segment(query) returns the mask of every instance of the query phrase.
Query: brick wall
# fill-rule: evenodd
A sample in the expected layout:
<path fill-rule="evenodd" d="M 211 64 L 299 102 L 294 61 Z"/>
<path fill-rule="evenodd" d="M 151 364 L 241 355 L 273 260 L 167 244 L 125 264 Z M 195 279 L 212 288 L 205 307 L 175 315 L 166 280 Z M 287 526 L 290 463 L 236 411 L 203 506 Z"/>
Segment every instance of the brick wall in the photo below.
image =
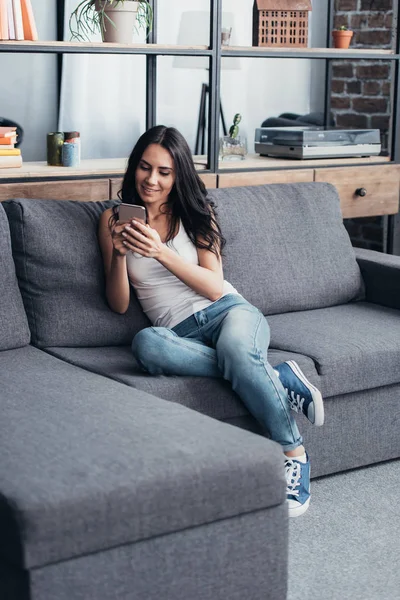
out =
<path fill-rule="evenodd" d="M 382 149 L 388 150 L 391 106 L 391 75 L 392 65 L 382 61 L 346 61 L 333 62 L 331 105 L 337 126 L 343 128 L 377 128 L 381 130 Z M 334 22 L 335 28 L 344 25 L 354 31 L 351 47 L 389 49 L 395 45 L 395 33 L 393 7 L 393 0 L 335 0 L 335 11 Z M 346 219 L 344 223 L 355 246 L 383 251 L 383 218 L 377 217 L 361 219 Z"/>

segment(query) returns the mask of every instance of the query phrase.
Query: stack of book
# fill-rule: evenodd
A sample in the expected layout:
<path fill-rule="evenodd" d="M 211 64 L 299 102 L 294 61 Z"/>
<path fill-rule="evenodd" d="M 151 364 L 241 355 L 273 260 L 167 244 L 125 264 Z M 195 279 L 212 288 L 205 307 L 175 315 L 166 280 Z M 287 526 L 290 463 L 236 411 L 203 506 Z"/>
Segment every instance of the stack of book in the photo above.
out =
<path fill-rule="evenodd" d="M 0 168 L 7 168 L 22 167 L 22 158 L 20 149 L 14 147 L 17 141 L 16 127 L 0 127 Z"/>
<path fill-rule="evenodd" d="M 29 40 L 34 41 L 38 40 L 37 30 L 32 8 L 31 0 L 0 0 L 0 40 Z"/>

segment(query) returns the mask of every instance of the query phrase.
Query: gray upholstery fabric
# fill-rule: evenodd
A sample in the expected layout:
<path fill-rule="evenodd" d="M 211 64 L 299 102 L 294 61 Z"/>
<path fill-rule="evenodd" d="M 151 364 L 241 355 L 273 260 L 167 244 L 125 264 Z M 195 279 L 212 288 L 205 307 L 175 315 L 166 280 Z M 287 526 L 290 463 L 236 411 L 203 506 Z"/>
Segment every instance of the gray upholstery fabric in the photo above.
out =
<path fill-rule="evenodd" d="M 21 347 L 29 343 L 30 339 L 30 334 L 27 319 L 17 281 L 14 262 L 12 256 L 10 234 L 8 222 L 2 205 L 0 203 L 0 286 L 1 290 L 0 307 L 0 351 L 15 348 Z"/>
<path fill-rule="evenodd" d="M 31 574 L 31 600 L 249 600 L 282 600 L 286 599 L 287 577 L 287 511 L 284 505 L 274 507 L 163 536 L 150 539 L 131 545 L 122 546 L 73 560 L 34 570 Z"/>
<path fill-rule="evenodd" d="M 366 287 L 366 299 L 370 302 L 398 309 L 400 310 L 400 256 L 389 255 L 374 251 L 363 249 L 355 249 L 356 255 Z"/>
<path fill-rule="evenodd" d="M 325 403 L 325 424 L 321 427 L 316 427 L 312 425 L 303 417 L 299 423 L 311 464 L 311 477 L 317 477 L 352 469 L 400 457 L 399 417 L 400 413 L 400 384 L 340 395 L 327 399 Z M 363 501 L 369 501 L 364 497 Z"/>
<path fill-rule="evenodd" d="M 0 354 L 1 394 L 0 438 L 1 442 L 0 481 L 0 553 L 11 563 L 30 568 L 193 527 L 281 504 L 285 499 L 285 484 L 281 448 L 275 442 L 214 420 L 174 403 L 165 401 L 65 363 L 33 347 L 27 346 L 21 349 L 4 351 Z"/>
<path fill-rule="evenodd" d="M 55 348 L 45 349 L 55 356 L 70 363 L 111 378 L 164 399 L 179 403 L 222 421 L 249 414 L 247 410 L 229 383 L 222 379 L 199 377 L 192 377 L 152 376 L 142 372 L 135 362 L 129 347 L 79 348 Z M 318 386 L 320 379 L 316 372 L 313 362 L 310 358 L 295 354 L 269 351 L 269 360 L 273 366 L 288 359 L 295 360 L 314 384 Z"/>
<path fill-rule="evenodd" d="M 105 297 L 103 267 L 97 236 L 98 221 L 100 214 L 115 202 L 82 202 L 22 199 L 3 202 L 9 219 L 17 274 L 32 334 L 32 342 L 39 347 L 51 345 L 74 346 L 94 346 L 128 344 L 136 332 L 149 323 L 134 297 L 131 306 L 126 315 L 119 315 L 111 311 L 107 304 Z"/>
<path fill-rule="evenodd" d="M 400 382 L 400 311 L 364 302 L 359 302 L 316 310 L 270 316 L 269 320 L 271 328 L 271 346 L 282 350 L 304 354 L 312 358 L 315 362 L 325 394 L 330 396 L 389 385 Z"/>
<path fill-rule="evenodd" d="M 329 183 L 308 183 L 282 184 L 209 190 L 210 196 L 216 200 L 223 233 L 227 240 L 224 263 L 224 275 L 250 302 L 254 304 L 266 315 L 337 305 L 364 296 L 363 283 L 350 240 L 343 224 L 338 194 L 335 188 Z"/>

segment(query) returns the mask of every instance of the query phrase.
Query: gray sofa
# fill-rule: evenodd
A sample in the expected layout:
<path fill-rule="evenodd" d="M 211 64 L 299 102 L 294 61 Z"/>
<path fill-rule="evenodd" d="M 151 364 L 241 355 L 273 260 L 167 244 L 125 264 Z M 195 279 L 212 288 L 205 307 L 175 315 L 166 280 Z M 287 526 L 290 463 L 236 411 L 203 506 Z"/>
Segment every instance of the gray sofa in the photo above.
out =
<path fill-rule="evenodd" d="M 0 581 L 9 599 L 60 600 L 102 599 L 169 600 L 284 599 L 286 595 L 287 555 L 287 517 L 281 449 L 261 432 L 227 382 L 211 378 L 146 376 L 134 363 L 129 346 L 135 333 L 148 324 L 134 297 L 127 315 L 112 314 L 105 301 L 102 262 L 96 239 L 99 214 L 113 202 L 94 203 L 42 200 L 11 200 L 3 203 L 7 218 L 0 207 L 0 273 L 4 291 L 0 312 L 1 443 L 4 459 L 0 463 L 0 552 Z M 342 223 L 337 192 L 330 184 L 306 183 L 212 190 L 227 243 L 224 259 L 225 277 L 267 316 L 272 332 L 269 360 L 273 364 L 293 358 L 325 396 L 326 424 L 314 429 L 302 416 L 298 417 L 315 477 L 399 457 L 398 412 L 400 396 L 400 258 L 353 249 Z"/>

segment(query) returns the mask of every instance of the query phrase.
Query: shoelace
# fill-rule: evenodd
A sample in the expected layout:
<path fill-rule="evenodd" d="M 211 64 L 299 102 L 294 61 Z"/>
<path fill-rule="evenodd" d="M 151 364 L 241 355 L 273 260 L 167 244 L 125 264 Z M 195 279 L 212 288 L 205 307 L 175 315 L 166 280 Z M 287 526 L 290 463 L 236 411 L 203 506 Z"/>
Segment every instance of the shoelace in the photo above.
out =
<path fill-rule="evenodd" d="M 305 401 L 305 398 L 300 396 L 300 394 L 295 395 L 294 391 L 292 390 L 289 395 L 289 391 L 288 388 L 285 388 L 285 391 L 288 397 L 289 404 L 291 408 L 297 412 L 302 412 L 303 410 L 303 405 Z"/>
<path fill-rule="evenodd" d="M 295 489 L 299 487 L 301 474 L 301 464 L 297 461 L 293 461 L 288 458 L 285 462 L 286 477 L 287 485 L 287 493 L 294 496 L 299 496 L 299 489 Z"/>

